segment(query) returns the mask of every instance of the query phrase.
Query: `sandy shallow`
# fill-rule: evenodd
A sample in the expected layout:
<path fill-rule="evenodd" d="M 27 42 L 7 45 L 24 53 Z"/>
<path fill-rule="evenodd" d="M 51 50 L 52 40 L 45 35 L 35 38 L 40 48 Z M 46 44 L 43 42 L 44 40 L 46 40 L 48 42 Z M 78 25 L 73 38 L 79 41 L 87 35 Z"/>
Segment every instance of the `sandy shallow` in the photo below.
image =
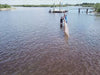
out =
<path fill-rule="evenodd" d="M 0 8 L 0 11 L 3 11 L 15 9 L 16 8 Z"/>

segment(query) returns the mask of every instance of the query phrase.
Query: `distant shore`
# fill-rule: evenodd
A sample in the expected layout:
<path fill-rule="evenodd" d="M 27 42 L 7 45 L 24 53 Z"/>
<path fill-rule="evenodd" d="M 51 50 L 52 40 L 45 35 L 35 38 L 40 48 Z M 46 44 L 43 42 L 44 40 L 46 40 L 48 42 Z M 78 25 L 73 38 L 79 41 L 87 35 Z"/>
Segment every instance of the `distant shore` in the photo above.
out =
<path fill-rule="evenodd" d="M 76 4 L 75 6 L 79 6 L 86 7 L 93 7 L 94 8 L 96 12 L 100 13 L 100 3 L 84 3 L 80 4 Z"/>
<path fill-rule="evenodd" d="M 54 4 L 50 5 L 11 5 L 4 4 L 0 4 L 0 11 L 2 11 L 14 9 L 13 7 L 12 9 L 12 6 L 15 7 L 63 7 L 72 6 L 76 6 L 89 7 L 93 7 L 94 8 L 96 12 L 100 12 L 100 3 L 84 3 L 80 4 L 64 4 L 62 5 L 58 4 L 52 5 Z"/>
<path fill-rule="evenodd" d="M 55 7 L 53 6 L 58 7 L 66 7 L 68 5 L 64 4 L 66 5 L 12 5 L 15 7 Z"/>

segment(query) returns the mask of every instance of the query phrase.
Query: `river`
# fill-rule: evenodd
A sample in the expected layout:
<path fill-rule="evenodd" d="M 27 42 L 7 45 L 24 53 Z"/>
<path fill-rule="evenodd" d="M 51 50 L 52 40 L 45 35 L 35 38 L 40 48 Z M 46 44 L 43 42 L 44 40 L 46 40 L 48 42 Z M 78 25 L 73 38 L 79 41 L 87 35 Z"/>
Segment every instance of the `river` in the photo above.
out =
<path fill-rule="evenodd" d="M 6 11 L 0 11 L 0 75 L 99 75 L 100 73 L 100 16 L 96 16 L 96 15 L 92 13 L 86 14 L 84 10 L 82 10 L 82 13 L 78 14 L 78 8 L 80 7 L 64 7 L 70 12 L 66 13 L 66 14 L 68 18 L 69 38 L 64 34 L 64 28 L 60 28 L 60 17 L 64 15 L 62 14 L 58 14 L 48 13 L 48 12 L 50 8 L 46 7 L 21 7 L 17 7 L 16 10 Z"/>

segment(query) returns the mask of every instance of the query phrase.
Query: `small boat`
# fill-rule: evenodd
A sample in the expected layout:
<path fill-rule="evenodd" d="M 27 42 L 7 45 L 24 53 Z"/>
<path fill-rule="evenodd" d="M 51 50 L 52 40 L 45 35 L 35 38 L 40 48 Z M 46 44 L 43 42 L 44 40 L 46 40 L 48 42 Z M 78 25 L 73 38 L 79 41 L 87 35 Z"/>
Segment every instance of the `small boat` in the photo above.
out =
<path fill-rule="evenodd" d="M 59 6 L 60 4 L 59 9 L 55 9 L 55 2 L 53 5 L 53 9 L 51 9 L 50 8 L 49 13 L 65 13 L 69 11 L 61 9 L 62 6 L 63 8 L 61 1 L 59 1 Z"/>
<path fill-rule="evenodd" d="M 69 11 L 65 10 L 62 10 L 56 9 L 54 10 L 49 10 L 49 13 L 65 13 Z"/>

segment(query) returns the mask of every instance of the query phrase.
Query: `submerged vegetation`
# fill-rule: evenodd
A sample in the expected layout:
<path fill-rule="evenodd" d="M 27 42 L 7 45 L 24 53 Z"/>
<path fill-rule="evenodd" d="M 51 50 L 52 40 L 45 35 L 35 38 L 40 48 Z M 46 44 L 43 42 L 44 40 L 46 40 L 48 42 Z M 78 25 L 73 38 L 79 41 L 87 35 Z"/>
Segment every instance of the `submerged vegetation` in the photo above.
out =
<path fill-rule="evenodd" d="M 0 8 L 11 8 L 11 6 L 6 4 L 0 4 Z"/>

